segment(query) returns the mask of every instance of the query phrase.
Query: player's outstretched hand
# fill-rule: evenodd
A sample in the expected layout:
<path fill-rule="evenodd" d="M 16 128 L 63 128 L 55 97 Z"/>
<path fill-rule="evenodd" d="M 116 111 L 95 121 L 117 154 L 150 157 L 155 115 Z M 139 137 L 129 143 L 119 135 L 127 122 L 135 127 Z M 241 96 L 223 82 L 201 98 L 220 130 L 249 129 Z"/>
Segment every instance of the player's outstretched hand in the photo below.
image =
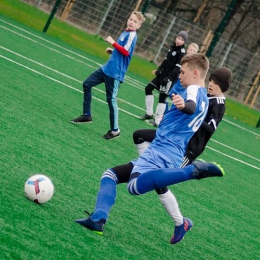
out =
<path fill-rule="evenodd" d="M 108 54 L 112 54 L 113 50 L 113 49 L 109 47 L 107 48 L 106 49 L 106 53 Z"/>
<path fill-rule="evenodd" d="M 173 103 L 177 108 L 177 109 L 181 110 L 185 107 L 185 103 L 183 98 L 179 95 L 172 94 L 172 99 Z"/>
<path fill-rule="evenodd" d="M 104 40 L 107 42 L 111 44 L 112 46 L 115 42 L 115 40 L 110 36 L 109 36 Z"/>

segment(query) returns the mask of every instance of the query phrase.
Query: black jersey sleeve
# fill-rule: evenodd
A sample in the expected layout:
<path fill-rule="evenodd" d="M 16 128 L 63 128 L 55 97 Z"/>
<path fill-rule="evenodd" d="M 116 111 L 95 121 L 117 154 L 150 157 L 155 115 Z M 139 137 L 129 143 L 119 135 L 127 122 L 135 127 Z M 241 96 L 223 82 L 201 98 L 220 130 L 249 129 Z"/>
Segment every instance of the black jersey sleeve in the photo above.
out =
<path fill-rule="evenodd" d="M 210 136 L 214 133 L 217 128 L 218 125 L 222 119 L 224 115 L 225 111 L 225 98 L 219 97 L 209 97 L 209 106 L 207 114 L 205 119 L 201 127 L 203 128 L 203 130 L 207 132 Z"/>
<path fill-rule="evenodd" d="M 215 131 L 215 127 L 211 124 L 205 123 L 207 122 L 202 122 L 201 128 L 209 135 L 211 136 L 214 132 Z"/>

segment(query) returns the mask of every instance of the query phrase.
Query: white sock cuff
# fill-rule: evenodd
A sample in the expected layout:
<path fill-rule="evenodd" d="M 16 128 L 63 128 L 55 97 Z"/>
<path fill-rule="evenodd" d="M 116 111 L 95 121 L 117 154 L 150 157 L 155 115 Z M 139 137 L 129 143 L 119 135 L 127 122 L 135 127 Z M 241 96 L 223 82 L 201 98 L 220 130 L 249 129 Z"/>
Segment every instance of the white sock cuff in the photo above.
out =
<path fill-rule="evenodd" d="M 140 144 L 136 144 L 137 149 L 138 153 L 138 155 L 140 155 L 147 149 L 150 144 L 150 142 L 145 142 L 147 141 L 144 142 Z"/>
<path fill-rule="evenodd" d="M 153 115 L 153 110 L 154 100 L 154 96 L 152 95 L 146 95 L 145 97 L 146 113 L 146 114 L 151 115 Z"/>

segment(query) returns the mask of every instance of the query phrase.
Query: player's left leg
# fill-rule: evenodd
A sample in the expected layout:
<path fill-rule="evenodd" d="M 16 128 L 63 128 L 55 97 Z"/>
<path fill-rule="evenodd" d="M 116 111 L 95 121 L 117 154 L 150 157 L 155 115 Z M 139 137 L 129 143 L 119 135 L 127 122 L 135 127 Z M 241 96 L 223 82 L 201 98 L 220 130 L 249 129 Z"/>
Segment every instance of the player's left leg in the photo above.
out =
<path fill-rule="evenodd" d="M 156 130 L 154 129 L 138 129 L 140 130 L 136 130 L 133 134 L 133 140 L 135 144 L 139 155 L 141 155 L 147 148 L 153 140 L 154 139 L 156 134 Z"/>
<path fill-rule="evenodd" d="M 106 76 L 105 79 L 106 93 L 107 101 L 109 108 L 110 129 L 109 131 L 102 137 L 108 140 L 112 139 L 116 137 L 120 136 L 120 132 L 118 122 L 118 107 L 116 99 L 119 89 L 120 85 L 120 81 L 116 79 Z"/>
<path fill-rule="evenodd" d="M 79 124 L 86 123 L 92 123 L 91 107 L 92 95 L 92 87 L 96 86 L 104 82 L 104 74 L 100 67 L 99 69 L 92 73 L 83 83 L 84 98 L 83 99 L 83 114 L 80 116 L 74 119 L 70 120 L 71 123 Z"/>
<path fill-rule="evenodd" d="M 102 235 L 104 230 L 105 222 L 106 224 L 111 209 L 115 203 L 116 199 L 116 185 L 122 183 L 127 183 L 129 179 L 133 166 L 133 164 L 131 163 L 126 164 L 111 168 L 104 172 L 101 178 L 99 191 L 97 195 L 96 203 L 94 212 L 89 217 L 84 219 L 76 220 L 77 223 L 87 228 L 100 235 Z"/>
<path fill-rule="evenodd" d="M 166 101 L 168 97 L 168 95 L 164 93 L 160 93 L 159 96 L 159 100 L 158 104 L 156 108 L 155 118 L 155 122 L 154 122 L 156 127 L 158 126 L 162 119 L 165 112 L 166 106 Z"/>
<path fill-rule="evenodd" d="M 194 161 L 193 163 L 183 168 L 172 169 L 172 168 L 161 169 L 151 170 L 141 174 L 139 173 L 132 173 L 128 185 L 128 191 L 133 195 L 139 195 L 156 189 L 165 187 L 182 182 L 194 179 L 200 179 L 210 177 L 221 177 L 225 174 L 223 169 L 218 165 L 214 163 L 210 163 L 199 161 Z"/>

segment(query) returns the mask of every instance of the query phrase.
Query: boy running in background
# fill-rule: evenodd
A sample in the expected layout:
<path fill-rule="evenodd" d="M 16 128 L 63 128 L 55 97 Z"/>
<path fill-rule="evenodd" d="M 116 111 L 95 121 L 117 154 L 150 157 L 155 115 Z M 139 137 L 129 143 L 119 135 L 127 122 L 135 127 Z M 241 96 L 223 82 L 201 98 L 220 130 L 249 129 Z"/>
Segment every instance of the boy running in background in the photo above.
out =
<path fill-rule="evenodd" d="M 178 79 L 174 85 L 173 85 L 169 91 L 168 95 L 171 99 L 172 94 L 177 94 L 181 95 L 185 90 L 186 89 L 182 87 L 180 81 L 179 77 Z M 199 48 L 198 44 L 194 43 L 190 43 L 192 44 L 189 44 L 188 49 L 187 47 L 186 55 L 197 53 L 198 53 L 199 49 Z M 159 121 L 158 124 L 156 125 L 159 125 Z"/>
<path fill-rule="evenodd" d="M 110 129 L 107 133 L 103 135 L 103 138 L 109 140 L 114 138 L 120 136 L 120 131 L 118 123 L 118 108 L 116 98 L 120 85 L 124 80 L 125 75 L 133 54 L 137 39 L 137 35 L 136 31 L 140 28 L 145 19 L 142 13 L 133 11 L 127 21 L 127 28 L 119 37 L 116 42 L 110 35 L 105 40 L 115 48 L 107 48 L 106 52 L 111 55 L 107 63 L 90 75 L 83 83 L 84 96 L 83 107 L 83 114 L 77 118 L 71 120 L 70 122 L 78 124 L 87 123 L 92 123 L 91 105 L 92 95 L 92 87 L 96 86 L 102 83 L 105 83 L 106 93 L 106 97 L 109 108 Z"/>
<path fill-rule="evenodd" d="M 156 109 L 156 113 L 155 118 L 161 118 L 164 113 L 165 109 L 165 103 L 168 96 L 168 90 L 178 79 L 180 71 L 180 63 L 182 59 L 186 53 L 185 48 L 185 43 L 188 39 L 188 34 L 184 31 L 180 31 L 176 37 L 175 41 L 168 51 L 167 55 L 164 60 L 158 68 L 158 69 L 153 71 L 153 73 L 156 77 L 145 87 L 145 97 L 146 113 L 139 119 L 146 120 L 153 119 L 153 113 L 154 97 L 152 93 L 154 89 L 160 91 L 159 96 L 159 101 Z"/>

